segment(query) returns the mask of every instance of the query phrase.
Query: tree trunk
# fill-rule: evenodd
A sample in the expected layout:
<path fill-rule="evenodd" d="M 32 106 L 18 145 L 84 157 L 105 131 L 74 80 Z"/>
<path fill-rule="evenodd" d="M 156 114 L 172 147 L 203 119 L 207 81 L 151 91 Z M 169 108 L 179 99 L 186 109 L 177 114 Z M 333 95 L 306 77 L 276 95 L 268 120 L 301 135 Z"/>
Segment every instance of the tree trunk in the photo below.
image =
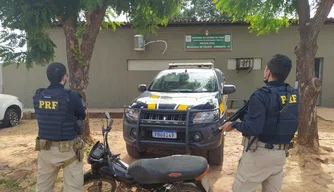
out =
<path fill-rule="evenodd" d="M 317 50 L 316 40 L 314 38 L 313 40 L 301 39 L 301 46 L 296 50 L 298 73 L 298 87 L 300 95 L 299 119 L 298 132 L 298 137 L 297 141 L 299 145 L 309 148 L 309 149 L 317 151 L 319 147 L 319 141 L 317 125 L 317 116 L 316 107 L 317 97 L 319 94 L 321 86 L 321 82 L 315 76 L 315 72 L 314 61 Z"/>
<path fill-rule="evenodd" d="M 304 151 L 303 147 L 314 151 L 319 151 L 319 140 L 317 124 L 316 102 L 321 89 L 322 82 L 315 77 L 315 69 L 314 62 L 318 47 L 317 46 L 317 41 L 318 35 L 333 5 L 334 0 L 324 0 L 320 1 L 316 13 L 312 19 L 310 17 L 310 6 L 308 0 L 297 0 L 297 9 L 300 25 L 299 24 L 300 41 L 299 46 L 296 47 L 295 52 L 297 57 L 298 77 L 298 87 L 300 95 L 299 120 L 297 143 L 302 147 L 300 151 Z"/>
<path fill-rule="evenodd" d="M 65 21 L 62 21 L 63 27 L 64 32 L 66 40 L 66 45 L 67 59 L 69 71 L 69 84 L 71 89 L 81 94 L 86 104 L 87 110 L 86 118 L 84 122 L 84 127 L 83 138 L 87 144 L 93 144 L 93 140 L 90 134 L 89 118 L 87 96 L 86 92 L 89 82 L 89 70 L 92 56 L 95 44 L 99 31 L 101 25 L 106 12 L 107 6 L 107 0 L 104 0 L 100 8 L 93 11 L 88 11 L 86 17 L 87 22 L 87 26 L 80 46 L 76 33 L 77 31 L 75 22 L 76 18 L 74 19 L 70 17 Z"/>
<path fill-rule="evenodd" d="M 74 24 L 71 18 L 68 18 L 63 24 L 63 28 L 66 40 L 66 46 L 67 60 L 69 71 L 69 83 L 70 89 L 77 92 L 81 94 L 86 105 L 87 109 L 86 120 L 85 118 L 84 125 L 83 138 L 85 142 L 91 144 L 93 140 L 90 135 L 89 119 L 88 106 L 86 91 L 88 84 L 88 70 L 85 70 L 86 66 L 85 66 L 80 63 L 80 59 L 78 59 L 79 53 L 78 55 L 79 46 L 79 42 L 76 36 L 76 29 Z"/>
<path fill-rule="evenodd" d="M 83 138 L 86 143 L 88 143 L 92 144 L 94 141 L 92 137 L 91 136 L 90 132 L 89 117 L 89 112 L 87 98 L 86 89 L 85 89 L 81 91 L 81 93 L 85 102 L 87 109 L 86 114 L 86 118 L 84 122 L 84 125 Z M 88 82 L 86 86 L 86 87 L 88 86 Z M 88 74 L 87 75 L 88 77 Z"/>

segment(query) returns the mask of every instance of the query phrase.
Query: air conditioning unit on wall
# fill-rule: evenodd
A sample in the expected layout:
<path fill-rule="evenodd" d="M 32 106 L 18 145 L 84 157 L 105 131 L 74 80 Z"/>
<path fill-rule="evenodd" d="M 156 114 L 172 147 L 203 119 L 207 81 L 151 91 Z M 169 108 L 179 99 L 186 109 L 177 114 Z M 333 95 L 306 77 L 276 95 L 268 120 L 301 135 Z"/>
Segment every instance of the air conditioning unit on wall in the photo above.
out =
<path fill-rule="evenodd" d="M 143 36 L 141 35 L 135 35 L 134 38 L 134 50 L 137 51 L 145 51 L 145 41 Z"/>
<path fill-rule="evenodd" d="M 167 49 L 167 42 L 163 40 L 158 40 L 150 41 L 146 43 L 144 38 L 143 35 L 140 35 L 138 34 L 134 36 L 134 50 L 139 52 L 143 52 L 145 51 L 145 47 L 150 44 L 155 43 L 163 43 L 165 44 L 165 48 L 162 52 L 163 55 Z"/>
<path fill-rule="evenodd" d="M 227 65 L 227 69 L 230 70 L 237 70 L 238 73 L 241 70 L 249 70 L 248 73 L 250 73 L 253 69 L 255 70 L 259 70 L 261 69 L 262 59 L 260 58 L 236 58 L 232 59 L 228 59 Z"/>
<path fill-rule="evenodd" d="M 249 72 L 253 69 L 254 63 L 254 59 L 252 58 L 240 58 L 236 59 L 236 68 L 238 71 L 239 73 L 239 70 L 249 70 Z"/>

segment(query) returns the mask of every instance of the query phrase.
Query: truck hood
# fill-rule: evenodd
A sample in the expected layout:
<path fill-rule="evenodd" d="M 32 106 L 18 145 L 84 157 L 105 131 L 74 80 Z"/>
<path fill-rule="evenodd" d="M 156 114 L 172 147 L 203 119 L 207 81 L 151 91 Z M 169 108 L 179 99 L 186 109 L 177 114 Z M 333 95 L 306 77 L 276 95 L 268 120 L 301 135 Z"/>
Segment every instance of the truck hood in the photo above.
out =
<path fill-rule="evenodd" d="M 150 92 L 146 91 L 134 100 L 130 106 L 130 107 L 135 108 L 140 108 L 142 107 L 152 109 L 172 109 L 176 110 L 195 109 L 213 109 L 218 108 L 219 104 L 219 92 L 201 93 L 174 93 Z"/>

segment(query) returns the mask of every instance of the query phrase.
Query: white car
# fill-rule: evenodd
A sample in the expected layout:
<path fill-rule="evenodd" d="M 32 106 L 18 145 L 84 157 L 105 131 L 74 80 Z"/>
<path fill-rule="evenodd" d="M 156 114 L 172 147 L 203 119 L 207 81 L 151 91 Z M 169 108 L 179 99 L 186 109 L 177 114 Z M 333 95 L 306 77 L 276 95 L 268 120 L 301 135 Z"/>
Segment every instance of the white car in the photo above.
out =
<path fill-rule="evenodd" d="M 23 105 L 21 101 L 20 101 L 18 97 L 6 94 L 0 94 L 0 127 L 12 127 L 17 125 L 20 121 L 23 115 Z"/>

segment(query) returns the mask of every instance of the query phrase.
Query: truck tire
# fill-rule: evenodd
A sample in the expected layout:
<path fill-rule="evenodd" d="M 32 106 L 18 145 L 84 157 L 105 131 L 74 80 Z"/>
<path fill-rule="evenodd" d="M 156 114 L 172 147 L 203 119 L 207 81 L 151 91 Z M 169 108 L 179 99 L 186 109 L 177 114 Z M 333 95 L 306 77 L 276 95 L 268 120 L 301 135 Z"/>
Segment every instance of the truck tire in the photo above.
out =
<path fill-rule="evenodd" d="M 208 150 L 203 150 L 199 149 L 194 151 L 190 154 L 192 155 L 199 156 L 204 158 L 208 160 Z"/>
<path fill-rule="evenodd" d="M 142 151 L 138 151 L 138 148 L 130 145 L 128 144 L 126 144 L 126 148 L 128 155 L 136 159 L 138 159 L 142 157 L 146 152 L 146 150 Z"/>
<path fill-rule="evenodd" d="M 221 145 L 216 148 L 212 149 L 208 151 L 208 163 L 212 165 L 223 165 L 224 155 L 224 140 L 225 140 L 223 136 Z"/>

